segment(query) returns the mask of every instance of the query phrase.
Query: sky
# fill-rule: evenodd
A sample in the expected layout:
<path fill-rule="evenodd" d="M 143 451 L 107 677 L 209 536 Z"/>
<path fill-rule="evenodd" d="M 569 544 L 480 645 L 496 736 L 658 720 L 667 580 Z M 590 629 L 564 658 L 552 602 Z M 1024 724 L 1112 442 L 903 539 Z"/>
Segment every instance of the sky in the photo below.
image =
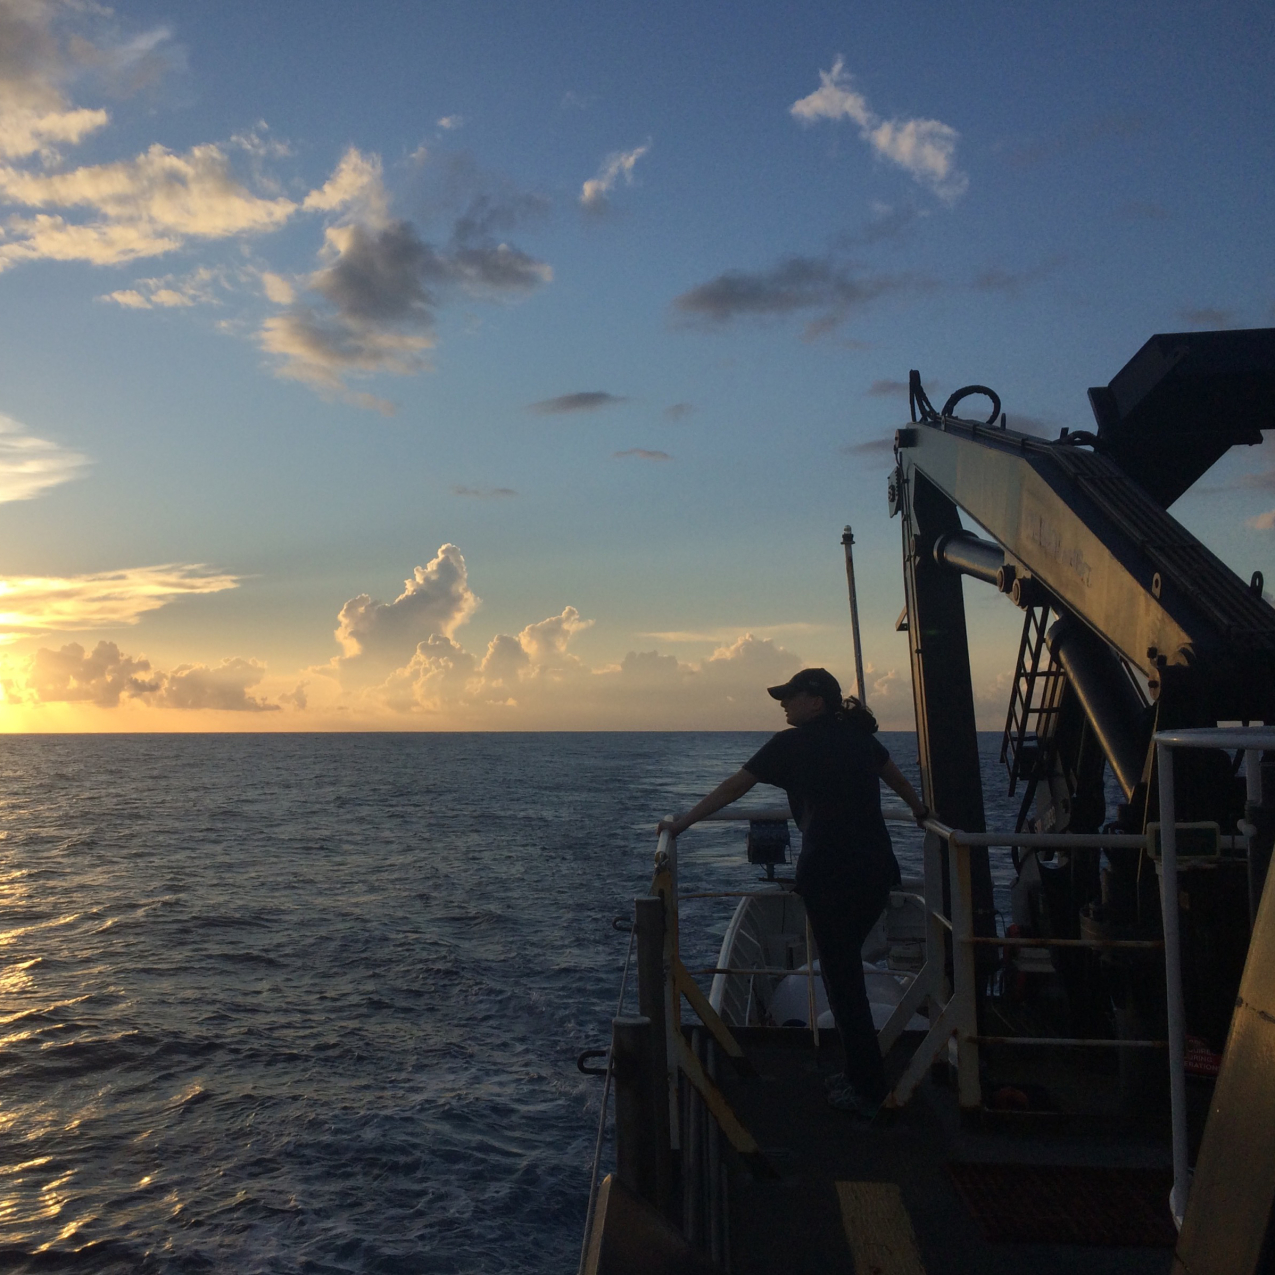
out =
<path fill-rule="evenodd" d="M 88 0 L 0 0 L 0 731 L 778 729 L 783 719 L 763 688 L 816 664 L 854 685 L 841 530 L 853 526 L 869 702 L 889 729 L 912 724 L 898 529 L 885 501 L 893 430 L 907 421 L 907 371 L 917 367 L 934 402 L 970 381 L 997 388 L 1012 426 L 1045 435 L 1092 425 L 1085 389 L 1106 383 L 1154 332 L 1275 325 L 1275 11 L 1261 3 L 701 3 L 259 3 L 98 5 Z M 1275 443 L 1227 455 L 1172 511 L 1245 579 L 1258 568 L 1275 580 Z M 1001 728 L 1022 615 L 987 586 L 965 582 L 979 725 Z"/>

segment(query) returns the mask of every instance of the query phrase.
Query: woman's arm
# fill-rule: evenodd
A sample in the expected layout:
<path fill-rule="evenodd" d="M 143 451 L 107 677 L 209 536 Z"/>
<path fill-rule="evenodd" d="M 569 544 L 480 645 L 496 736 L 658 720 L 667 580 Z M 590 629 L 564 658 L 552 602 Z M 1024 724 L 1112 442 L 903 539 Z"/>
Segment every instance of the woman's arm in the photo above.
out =
<path fill-rule="evenodd" d="M 919 823 L 929 817 L 930 812 L 907 779 L 899 770 L 893 760 L 887 760 L 879 773 L 879 777 L 893 791 L 907 803 Z"/>
<path fill-rule="evenodd" d="M 659 831 L 668 830 L 675 837 L 703 818 L 730 804 L 746 793 L 759 781 L 745 769 L 740 769 L 725 780 L 701 800 L 687 813 L 671 820 L 662 820 L 657 827 Z"/>

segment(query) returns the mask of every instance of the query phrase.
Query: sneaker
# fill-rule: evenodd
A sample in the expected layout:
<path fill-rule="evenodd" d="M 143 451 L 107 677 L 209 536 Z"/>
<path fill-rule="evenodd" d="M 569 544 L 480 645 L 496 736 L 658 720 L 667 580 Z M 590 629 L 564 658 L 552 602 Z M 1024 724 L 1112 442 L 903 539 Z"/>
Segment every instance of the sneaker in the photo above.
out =
<path fill-rule="evenodd" d="M 872 1102 L 864 1097 L 843 1077 L 843 1083 L 828 1090 L 827 1103 L 834 1108 L 852 1115 L 865 1123 L 872 1121 L 880 1108 L 880 1103 Z"/>
<path fill-rule="evenodd" d="M 824 1088 L 829 1092 L 850 1084 L 844 1071 L 839 1071 L 829 1075 L 824 1078 Z"/>

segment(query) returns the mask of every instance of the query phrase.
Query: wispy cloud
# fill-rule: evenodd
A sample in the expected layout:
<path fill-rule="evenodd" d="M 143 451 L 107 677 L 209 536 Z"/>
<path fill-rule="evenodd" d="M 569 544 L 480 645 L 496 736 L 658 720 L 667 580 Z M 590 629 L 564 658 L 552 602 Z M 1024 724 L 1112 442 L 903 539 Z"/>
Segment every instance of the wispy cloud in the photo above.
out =
<path fill-rule="evenodd" d="M 9 204 L 32 209 L 86 207 L 90 220 L 73 223 L 59 212 L 10 217 L 7 224 L 9 242 L 0 245 L 0 270 L 21 261 L 40 259 L 85 261 L 97 265 L 108 265 L 173 251 L 192 238 L 215 239 L 274 230 L 290 217 L 296 206 L 284 197 L 267 198 L 254 195 L 232 176 L 225 152 L 210 143 L 178 156 L 158 144 L 133 159 L 46 175 L 0 165 L 0 197 Z"/>
<path fill-rule="evenodd" d="M 614 458 L 633 458 L 650 461 L 664 462 L 673 459 L 668 453 L 660 450 L 651 450 L 639 448 L 631 448 L 625 450 L 614 452 Z"/>
<path fill-rule="evenodd" d="M 464 124 L 464 116 L 457 114 L 452 114 L 439 118 L 436 122 L 438 127 L 446 131 L 454 131 L 460 129 Z"/>
<path fill-rule="evenodd" d="M 86 32 L 110 13 L 96 5 L 37 0 L 6 0 L 0 7 L 0 204 L 8 207 L 0 242 L 0 269 L 31 260 L 83 261 L 103 266 L 170 252 L 193 240 L 260 234 L 278 228 L 296 207 L 281 195 L 255 192 L 233 171 L 227 149 L 246 150 L 259 159 L 266 149 L 261 132 L 237 137 L 225 146 L 208 143 L 178 154 L 157 143 L 130 159 L 63 169 L 61 150 L 79 145 L 110 122 L 106 108 L 75 106 L 68 90 L 88 86 L 107 96 L 127 96 L 155 83 L 182 64 L 185 55 L 162 26 L 125 38 L 90 39 Z"/>
<path fill-rule="evenodd" d="M 882 437 L 851 444 L 847 444 L 840 448 L 843 453 L 849 455 L 877 457 L 893 455 L 894 444 L 893 435 L 886 437 Z"/>
<path fill-rule="evenodd" d="M 118 290 L 101 296 L 99 300 L 113 302 L 128 309 L 181 308 L 217 302 L 217 286 L 226 287 L 226 273 L 218 268 L 200 267 L 184 276 L 170 275 L 135 280 L 133 288 Z"/>
<path fill-rule="evenodd" d="M 626 185 L 632 184 L 634 168 L 638 160 L 650 151 L 652 145 L 650 141 L 628 151 L 610 153 L 603 162 L 596 176 L 583 182 L 579 203 L 588 213 L 601 214 L 610 210 L 609 197 L 617 182 L 622 178 Z"/>
<path fill-rule="evenodd" d="M 30 499 L 53 487 L 82 476 L 89 463 L 88 457 L 64 448 L 57 444 L 28 434 L 19 422 L 0 414 L 0 503 Z"/>
<path fill-rule="evenodd" d="M 975 276 L 972 285 L 976 291 L 997 292 L 1016 296 L 1023 288 L 1047 278 L 1063 265 L 1065 259 L 1060 256 L 1053 256 L 1038 265 L 1019 270 L 1012 270 L 997 266 L 988 267 Z"/>
<path fill-rule="evenodd" d="M 516 490 L 508 487 L 498 487 L 478 488 L 459 485 L 454 485 L 451 490 L 454 495 L 468 498 L 485 499 L 500 499 L 514 497 L 518 494 Z"/>
<path fill-rule="evenodd" d="M 1070 123 L 1051 135 L 1010 143 L 1000 143 L 995 148 L 1004 152 L 1011 167 L 1026 167 L 1067 154 L 1079 152 L 1108 139 L 1126 140 L 1138 136 L 1143 130 L 1142 120 L 1128 115 L 1113 114 Z"/>
<path fill-rule="evenodd" d="M 794 103 L 789 109 L 793 117 L 805 123 L 848 120 L 857 125 L 861 137 L 879 156 L 905 170 L 917 181 L 929 187 L 945 202 L 953 202 L 968 189 L 968 177 L 954 166 L 959 135 L 954 128 L 937 120 L 921 118 L 883 119 L 871 110 L 864 95 L 855 88 L 852 77 L 844 70 L 844 59 L 838 55 L 830 71 L 820 71 L 820 88 Z"/>
<path fill-rule="evenodd" d="M 667 407 L 662 411 L 665 419 L 676 422 L 684 419 L 695 411 L 694 405 L 687 402 L 678 402 Z"/>
<path fill-rule="evenodd" d="M 145 614 L 179 598 L 218 592 L 239 586 L 238 576 L 215 572 L 202 565 L 170 564 L 67 577 L 0 577 L 0 642 L 53 631 L 87 631 L 133 625 Z"/>
<path fill-rule="evenodd" d="M 1190 327 L 1200 329 L 1224 329 L 1238 326 L 1238 316 L 1234 310 L 1214 307 L 1201 307 L 1199 308 L 1185 308 L 1178 311 L 1178 318 Z"/>
<path fill-rule="evenodd" d="M 908 383 L 900 380 L 886 379 L 881 379 L 872 382 L 865 394 L 875 397 L 898 397 L 907 398 L 909 391 Z"/>
<path fill-rule="evenodd" d="M 814 321 L 818 332 L 830 330 L 881 297 L 931 286 L 909 275 L 875 275 L 864 272 L 860 267 L 828 256 L 814 257 L 793 256 L 763 271 L 730 270 L 676 297 L 673 304 L 675 311 L 693 321 L 719 326 L 741 317 L 785 316 L 803 310 L 821 310 L 825 313 Z"/>
<path fill-rule="evenodd" d="M 606 407 L 626 402 L 628 398 L 602 391 L 580 391 L 529 404 L 527 410 L 541 415 L 564 414 L 593 411 Z"/>

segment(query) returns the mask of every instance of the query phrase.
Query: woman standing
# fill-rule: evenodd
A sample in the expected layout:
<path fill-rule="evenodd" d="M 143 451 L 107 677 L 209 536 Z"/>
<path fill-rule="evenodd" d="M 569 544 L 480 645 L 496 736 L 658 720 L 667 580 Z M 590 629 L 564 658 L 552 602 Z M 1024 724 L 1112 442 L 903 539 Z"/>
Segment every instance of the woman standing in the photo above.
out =
<path fill-rule="evenodd" d="M 791 729 L 776 734 L 736 772 L 682 816 L 659 824 L 676 836 L 697 821 L 738 799 L 759 781 L 785 789 L 793 818 L 802 834 L 802 849 L 796 867 L 796 890 L 802 896 L 817 945 L 823 979 L 843 1047 L 845 1070 L 829 1080 L 829 1102 L 835 1107 L 870 1119 L 888 1092 L 863 975 L 861 948 L 901 876 L 881 811 L 879 781 L 883 781 L 909 805 L 919 823 L 930 812 L 875 737 L 876 723 L 871 713 L 855 700 L 843 701 L 838 681 L 823 668 L 808 668 L 767 692 L 780 703 Z"/>

